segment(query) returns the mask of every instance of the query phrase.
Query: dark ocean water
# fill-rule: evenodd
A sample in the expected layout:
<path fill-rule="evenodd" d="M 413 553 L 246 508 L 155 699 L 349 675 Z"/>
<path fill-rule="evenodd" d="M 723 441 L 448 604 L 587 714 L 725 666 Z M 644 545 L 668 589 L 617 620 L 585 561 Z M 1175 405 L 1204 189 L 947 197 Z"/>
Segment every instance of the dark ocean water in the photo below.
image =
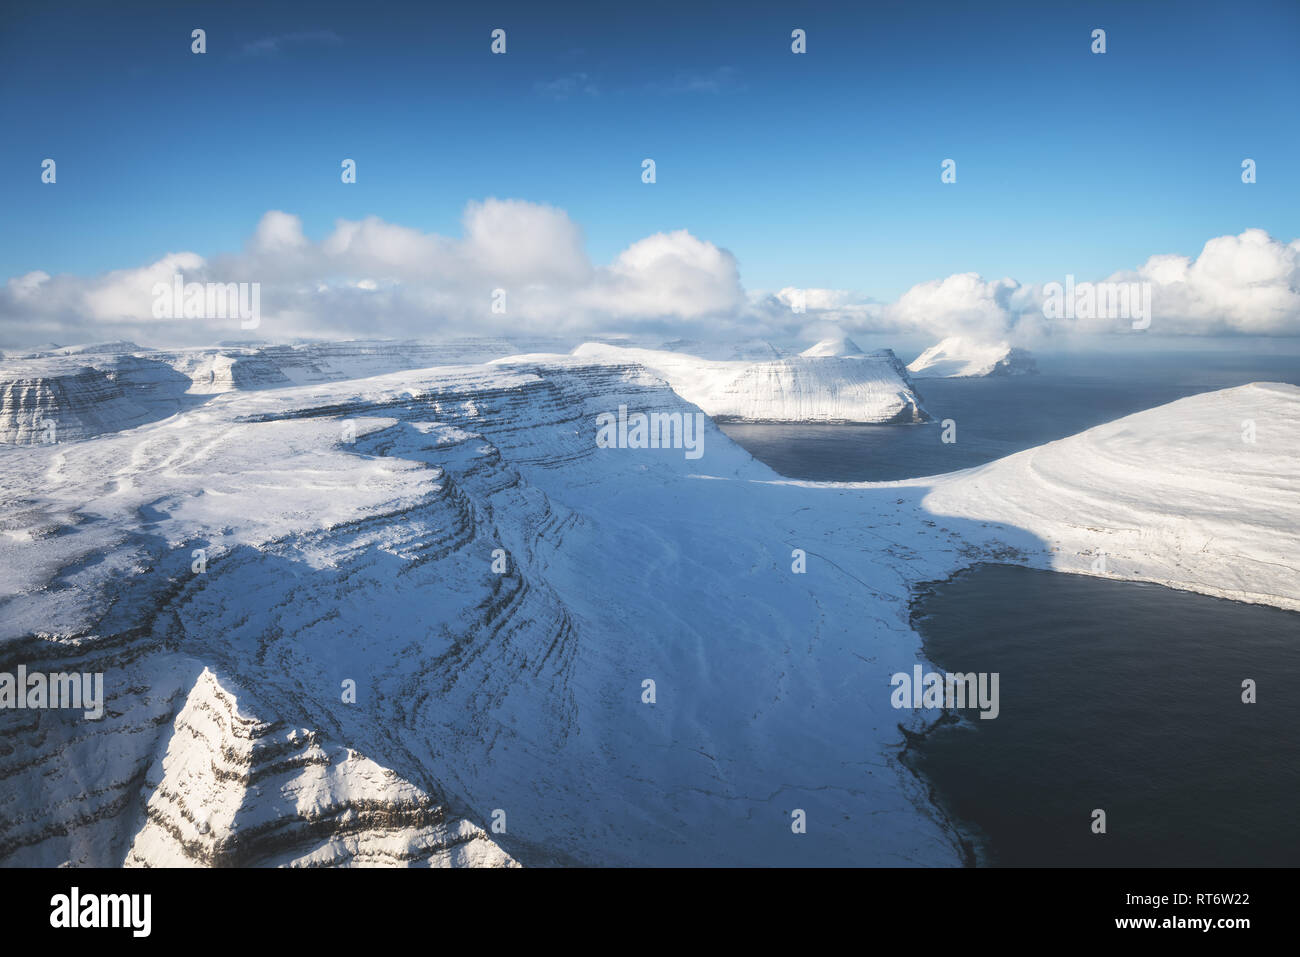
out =
<path fill-rule="evenodd" d="M 1090 354 L 1066 357 L 1038 357 L 1042 375 L 994 379 L 916 380 L 925 406 L 937 421 L 921 425 L 846 426 L 723 425 L 721 430 L 753 455 L 786 477 L 822 481 L 879 481 L 925 476 L 973 466 L 1188 396 L 1258 381 L 1279 381 L 1300 385 L 1300 356 L 1200 352 L 1133 356 Z M 941 443 L 941 421 L 956 421 L 956 443 Z"/>
<path fill-rule="evenodd" d="M 1000 716 L 940 727 L 909 749 L 909 761 L 933 783 L 941 805 L 973 831 L 991 863 L 1006 865 L 1300 865 L 1300 694 L 1300 614 L 1142 584 L 986 564 L 922 591 L 913 607 L 928 658 L 945 672 L 999 672 Z M 1242 703 L 1242 682 L 1249 677 L 1257 684 L 1257 704 Z M 1106 834 L 1091 833 L 1093 809 L 1106 811 Z"/>
<path fill-rule="evenodd" d="M 935 797 L 993 864 L 1177 865 L 1300 864 L 1300 614 L 1145 585 L 989 564 L 923 590 L 914 606 L 928 657 L 947 672 L 999 672 L 1001 716 L 940 727 L 907 750 L 907 761 L 933 783 Z M 724 426 L 724 431 L 761 461 L 790 478 L 843 481 L 886 480 L 932 475 L 983 463 L 1184 397 L 1262 380 L 1300 384 L 1300 358 L 1292 354 L 1196 353 L 1038 357 L 1042 375 L 1007 379 L 919 380 L 919 390 L 934 419 L 957 421 L 957 443 L 942 444 L 940 422 L 914 426 Z M 1241 703 L 1242 681 L 1250 677 L 1258 684 L 1258 704 Z M 1107 834 L 1092 834 L 1092 812 L 1100 807 L 1107 814 Z"/>

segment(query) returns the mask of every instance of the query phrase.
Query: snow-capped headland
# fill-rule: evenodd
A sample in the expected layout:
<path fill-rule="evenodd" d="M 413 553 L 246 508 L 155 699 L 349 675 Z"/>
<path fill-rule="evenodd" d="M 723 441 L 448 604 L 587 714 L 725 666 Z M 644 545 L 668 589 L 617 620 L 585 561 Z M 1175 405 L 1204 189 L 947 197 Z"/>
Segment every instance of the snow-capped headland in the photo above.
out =
<path fill-rule="evenodd" d="M 916 378 L 996 377 L 1031 374 L 1037 374 L 1037 365 L 1032 355 L 1025 349 L 1011 346 L 1005 342 L 987 344 L 957 337 L 948 337 L 926 350 L 906 367 Z"/>
<path fill-rule="evenodd" d="M 579 361 L 639 366 L 664 379 L 677 394 L 696 405 L 717 422 L 774 423 L 904 423 L 925 421 L 929 418 L 902 365 L 890 349 L 866 354 L 845 340 L 838 342 L 826 341 L 797 356 L 758 361 L 748 360 L 712 361 L 677 352 L 620 347 L 588 342 L 573 350 L 572 356 Z M 536 355 L 499 360 L 503 362 L 534 361 Z"/>

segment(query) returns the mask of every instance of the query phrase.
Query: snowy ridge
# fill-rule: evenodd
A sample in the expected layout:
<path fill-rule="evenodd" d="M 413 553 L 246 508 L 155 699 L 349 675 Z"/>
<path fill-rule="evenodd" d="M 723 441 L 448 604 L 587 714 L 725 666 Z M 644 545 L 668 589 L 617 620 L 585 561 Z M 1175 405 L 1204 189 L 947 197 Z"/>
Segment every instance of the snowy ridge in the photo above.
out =
<path fill-rule="evenodd" d="M 1005 343 L 984 344 L 956 337 L 949 337 L 926 350 L 906 367 L 917 378 L 972 377 L 996 377 L 1038 373 L 1036 362 L 1028 351 Z"/>

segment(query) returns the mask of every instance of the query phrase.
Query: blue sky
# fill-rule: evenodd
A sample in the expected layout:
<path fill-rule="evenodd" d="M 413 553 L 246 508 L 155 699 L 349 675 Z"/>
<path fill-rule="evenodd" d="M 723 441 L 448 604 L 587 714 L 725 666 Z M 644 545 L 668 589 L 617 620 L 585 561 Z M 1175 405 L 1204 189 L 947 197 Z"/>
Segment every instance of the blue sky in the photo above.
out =
<path fill-rule="evenodd" d="M 1208 238 L 1259 226 L 1286 242 L 1299 235 L 1300 3 L 1177 3 L 933 4 L 589 4 L 563 14 L 548 4 L 315 3 L 282 10 L 263 3 L 67 5 L 7 4 L 0 18 L 0 209 L 0 278 L 35 270 L 88 274 L 150 262 L 169 251 L 239 250 L 268 208 L 294 212 L 314 239 L 339 219 L 368 216 L 456 236 L 465 202 L 497 195 L 554 204 L 581 225 L 592 260 L 606 263 L 628 244 L 657 231 L 683 228 L 736 254 L 746 288 L 831 287 L 892 300 L 916 282 L 966 271 L 1033 282 L 1133 268 L 1155 252 L 1195 256 Z M 488 53 L 493 27 L 509 31 L 506 56 Z M 57 159 L 58 185 L 40 184 L 40 161 Z M 207 30 L 207 55 L 190 54 L 190 29 Z M 358 161 L 357 185 L 339 183 L 342 158 Z M 808 32 L 808 54 L 790 54 L 790 30 Z M 1239 182 L 1243 157 L 1258 161 L 1258 184 Z M 1089 52 L 1092 28 L 1107 30 L 1107 54 Z M 657 160 L 658 183 L 639 180 L 644 156 Z M 958 161 L 956 185 L 939 182 L 944 158 Z"/>

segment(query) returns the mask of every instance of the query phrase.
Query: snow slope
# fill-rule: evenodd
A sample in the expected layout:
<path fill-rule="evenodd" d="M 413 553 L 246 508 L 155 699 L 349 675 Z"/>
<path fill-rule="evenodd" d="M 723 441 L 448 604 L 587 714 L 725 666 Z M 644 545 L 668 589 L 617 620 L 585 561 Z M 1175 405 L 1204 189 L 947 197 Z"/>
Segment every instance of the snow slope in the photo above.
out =
<path fill-rule="evenodd" d="M 961 841 L 897 757 L 902 731 L 922 728 L 925 715 L 891 708 L 889 675 L 925 662 L 908 614 L 912 587 L 984 560 L 1088 570 L 1098 549 L 1108 551 L 1108 573 L 1297 608 L 1300 580 L 1295 574 L 1300 388 L 1263 384 L 1194 397 L 966 472 L 903 483 L 825 484 L 781 480 L 706 422 L 703 458 L 688 460 L 679 449 L 596 448 L 596 416 L 620 405 L 690 412 L 694 408 L 621 350 L 608 362 L 561 356 L 221 394 L 167 419 L 77 442 L 0 448 L 0 668 L 103 671 L 109 707 L 99 723 L 65 711 L 0 711 L 0 864 L 236 863 L 959 864 Z M 1257 423 L 1257 443 L 1239 446 L 1243 419 Z M 807 812 L 808 833 L 791 833 L 792 810 Z M 355 680 L 354 703 L 339 693 Z"/>
<path fill-rule="evenodd" d="M 1032 532 L 1050 547 L 1051 568 L 1153 582 L 1222 597 L 1300 610 L 1300 388 L 1275 382 L 1255 384 L 1189 397 L 937 481 L 923 504 L 937 515 L 997 520 Z M 1248 425 L 1254 428 L 1254 441 L 1246 441 Z"/>
<path fill-rule="evenodd" d="M 1037 370 L 1036 362 L 1027 350 L 1010 346 L 1006 343 L 983 344 L 957 337 L 948 337 L 925 351 L 907 367 L 910 373 L 919 378 L 966 377 L 991 377 L 1026 374 L 1035 374 Z"/>

